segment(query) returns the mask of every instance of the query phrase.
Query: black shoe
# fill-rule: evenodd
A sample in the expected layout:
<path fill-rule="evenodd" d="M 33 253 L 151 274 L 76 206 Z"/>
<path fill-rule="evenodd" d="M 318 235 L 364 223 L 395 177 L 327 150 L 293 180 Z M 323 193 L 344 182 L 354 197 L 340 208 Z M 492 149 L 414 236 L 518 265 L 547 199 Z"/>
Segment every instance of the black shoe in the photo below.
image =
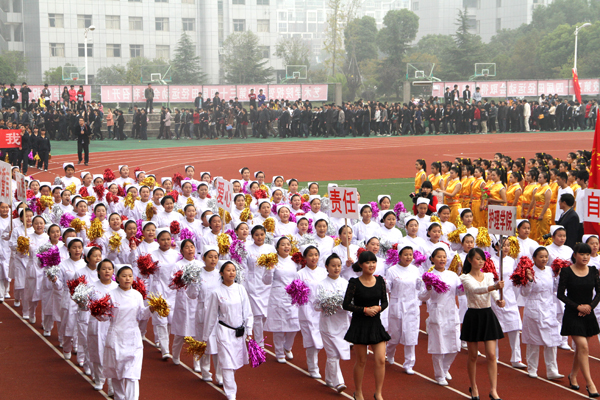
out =
<path fill-rule="evenodd" d="M 480 397 L 478 396 L 474 397 L 473 395 L 472 397 L 472 389 L 473 388 L 469 387 L 469 392 L 471 395 L 471 400 L 480 400 Z"/>
<path fill-rule="evenodd" d="M 574 390 L 579 390 L 580 388 L 580 386 L 578 385 L 573 385 L 571 382 L 570 373 L 567 377 L 569 382 L 569 387 Z"/>
<path fill-rule="evenodd" d="M 86 161 L 85 166 L 88 166 L 88 163 Z"/>
<path fill-rule="evenodd" d="M 490 394 L 489 393 L 489 398 L 492 400 L 503 400 L 500 398 L 495 398 Z"/>
<path fill-rule="evenodd" d="M 588 396 L 591 398 L 596 398 L 600 397 L 600 393 L 590 393 L 589 389 L 586 385 L 586 391 L 588 392 Z"/>

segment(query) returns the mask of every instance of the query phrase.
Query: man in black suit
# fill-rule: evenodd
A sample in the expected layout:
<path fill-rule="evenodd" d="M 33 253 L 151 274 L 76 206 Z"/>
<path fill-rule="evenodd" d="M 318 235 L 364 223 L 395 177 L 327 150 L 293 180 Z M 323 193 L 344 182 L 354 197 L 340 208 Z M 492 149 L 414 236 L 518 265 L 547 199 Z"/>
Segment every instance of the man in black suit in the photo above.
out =
<path fill-rule="evenodd" d="M 471 92 L 469 89 L 469 85 L 466 85 L 466 89 L 463 92 L 463 100 L 465 104 L 469 104 L 471 101 Z"/>
<path fill-rule="evenodd" d="M 559 202 L 560 209 L 564 211 L 557 223 L 565 228 L 566 232 L 566 245 L 572 248 L 574 247 L 576 243 L 581 242 L 583 231 L 582 226 L 583 226 L 576 211 L 572 208 L 574 204 L 575 200 L 573 195 L 569 193 L 566 193 L 561 195 Z"/>
<path fill-rule="evenodd" d="M 79 164 L 83 161 L 82 152 L 85 153 L 85 164 L 87 167 L 89 160 L 89 144 L 91 133 L 89 126 L 85 122 L 83 118 L 79 118 L 79 124 L 77 130 L 76 128 L 77 136 L 78 150 L 78 154 Z"/>
<path fill-rule="evenodd" d="M 450 92 L 450 88 L 446 86 L 444 96 L 445 105 L 452 104 L 453 99 L 452 96 L 452 92 Z"/>

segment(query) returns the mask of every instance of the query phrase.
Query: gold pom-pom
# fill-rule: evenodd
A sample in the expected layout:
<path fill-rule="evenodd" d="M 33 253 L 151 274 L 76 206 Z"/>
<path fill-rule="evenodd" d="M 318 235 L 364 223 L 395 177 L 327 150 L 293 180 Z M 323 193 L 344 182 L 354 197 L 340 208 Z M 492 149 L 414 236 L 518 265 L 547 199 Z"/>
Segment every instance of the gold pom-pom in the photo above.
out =
<path fill-rule="evenodd" d="M 149 221 L 151 220 L 155 213 L 154 212 L 154 206 L 151 201 L 147 204 L 146 211 L 146 220 Z"/>
<path fill-rule="evenodd" d="M 515 259 L 517 259 L 517 258 L 520 253 L 520 245 L 517 238 L 515 236 L 511 236 L 506 239 L 510 242 L 510 247 L 509 256 Z"/>
<path fill-rule="evenodd" d="M 432 215 L 430 218 L 430 221 L 431 223 L 436 222 L 441 224 L 441 222 L 440 218 L 436 215 Z"/>
<path fill-rule="evenodd" d="M 153 188 L 156 186 L 157 186 L 155 179 L 152 177 L 146 177 L 146 178 L 142 180 L 141 184 L 144 186 L 147 186 L 152 189 Z"/>
<path fill-rule="evenodd" d="M 194 205 L 194 201 L 192 197 L 188 197 L 187 202 L 186 200 L 186 205 Z"/>
<path fill-rule="evenodd" d="M 460 275 L 460 272 L 459 272 L 462 268 L 462 261 L 459 255 L 457 253 L 453 258 L 452 262 L 451 262 L 449 267 L 448 270 L 454 272 L 458 275 Z"/>
<path fill-rule="evenodd" d="M 464 227 L 464 225 L 460 216 L 461 215 L 458 215 L 455 222 L 455 226 L 458 228 Z"/>
<path fill-rule="evenodd" d="M 120 252 L 121 240 L 122 239 L 120 234 L 116 232 L 111 236 L 109 240 L 109 244 L 111 251 L 115 251 Z"/>
<path fill-rule="evenodd" d="M 245 194 L 244 199 L 245 197 L 245 208 L 248 208 L 252 202 L 252 196 L 249 194 Z"/>
<path fill-rule="evenodd" d="M 302 198 L 304 201 L 304 202 L 308 201 L 310 197 L 309 196 L 308 194 L 304 194 L 303 193 Z"/>
<path fill-rule="evenodd" d="M 208 343 L 204 342 L 195 340 L 192 336 L 187 336 L 183 338 L 185 342 L 188 346 L 186 352 L 196 358 L 201 358 L 204 354 Z"/>
<path fill-rule="evenodd" d="M 278 262 L 278 257 L 277 253 L 269 253 L 267 254 L 263 254 L 259 256 L 257 260 L 257 264 L 266 268 L 267 269 L 271 269 L 275 267 L 275 266 Z"/>
<path fill-rule="evenodd" d="M 76 185 L 73 183 L 69 185 L 64 189 L 66 190 L 68 190 L 73 194 L 77 193 L 76 192 Z"/>
<path fill-rule="evenodd" d="M 153 294 L 149 294 L 147 297 L 149 307 L 151 307 L 159 316 L 163 317 L 167 317 L 170 312 L 169 306 L 165 299 L 161 295 Z"/>
<path fill-rule="evenodd" d="M 467 232 L 466 228 L 463 224 L 462 226 L 458 228 L 452 232 L 448 234 L 448 240 L 452 242 L 453 243 L 460 243 L 460 234 L 465 233 Z"/>
<path fill-rule="evenodd" d="M 551 237 L 545 240 L 543 239 L 544 238 L 540 239 L 540 244 L 544 246 L 548 246 L 552 244 L 553 244 L 553 238 Z"/>
<path fill-rule="evenodd" d="M 488 232 L 487 228 L 483 227 L 479 227 L 477 236 L 476 241 L 476 246 L 480 248 L 485 247 L 487 247 L 491 246 L 491 239 L 488 233 Z"/>
<path fill-rule="evenodd" d="M 40 199 L 40 204 L 45 208 L 51 208 L 53 207 L 54 203 L 52 196 L 41 196 Z"/>
<path fill-rule="evenodd" d="M 182 209 L 178 209 L 177 212 L 178 212 L 183 216 L 185 216 L 184 210 Z"/>
<path fill-rule="evenodd" d="M 33 159 L 35 161 L 39 161 L 41 160 L 38 154 L 36 154 Z"/>
<path fill-rule="evenodd" d="M 223 221 L 227 224 L 231 222 L 232 218 L 229 212 L 221 208 L 219 208 L 219 215 L 222 221 Z"/>
<path fill-rule="evenodd" d="M 435 268 L 435 267 L 433 264 L 428 270 L 427 272 L 432 272 Z"/>
<path fill-rule="evenodd" d="M 128 193 L 125 198 L 124 201 L 124 205 L 130 209 L 131 210 L 134 208 L 135 200 L 139 200 L 141 198 L 137 197 L 138 198 L 134 197 L 133 193 Z"/>
<path fill-rule="evenodd" d="M 291 249 L 290 254 L 294 254 L 298 252 L 299 252 L 298 244 L 297 240 L 292 236 L 294 235 L 285 235 L 285 237 L 289 239 L 291 244 Z"/>
<path fill-rule="evenodd" d="M 86 200 L 90 205 L 96 202 L 96 197 L 92 196 L 88 196 L 84 197 L 81 197 Z"/>
<path fill-rule="evenodd" d="M 6 163 L 10 163 L 10 162 L 8 154 L 7 153 L 4 160 Z"/>
<path fill-rule="evenodd" d="M 336 238 L 334 241 L 334 246 L 337 246 L 341 244 L 341 238 Z"/>
<path fill-rule="evenodd" d="M 225 255 L 229 253 L 230 244 L 229 237 L 226 233 L 222 233 L 217 236 L 217 240 L 219 251 L 219 255 Z"/>
<path fill-rule="evenodd" d="M 270 217 L 269 217 L 264 220 L 263 225 L 268 233 L 274 233 L 275 227 L 275 222 L 274 218 Z"/>
<path fill-rule="evenodd" d="M 90 241 L 93 241 L 103 236 L 104 234 L 103 225 L 102 227 L 102 223 L 97 217 L 91 222 L 90 227 L 87 231 L 87 235 Z"/>
<path fill-rule="evenodd" d="M 29 255 L 29 251 L 30 241 L 29 237 L 19 236 L 17 240 L 17 251 L 22 254 L 25 255 Z"/>
<path fill-rule="evenodd" d="M 264 191 L 266 192 L 264 193 L 269 193 L 269 189 L 266 185 L 262 184 L 264 185 L 260 185 L 260 189 Z"/>
<path fill-rule="evenodd" d="M 247 222 L 248 220 L 253 218 L 253 214 L 251 213 L 249 208 L 244 208 L 240 215 L 240 220 L 244 222 Z"/>
<path fill-rule="evenodd" d="M 70 226 L 71 227 L 78 233 L 82 231 L 82 229 L 84 229 L 86 225 L 85 221 L 82 220 L 78 218 L 76 218 L 71 221 Z"/>

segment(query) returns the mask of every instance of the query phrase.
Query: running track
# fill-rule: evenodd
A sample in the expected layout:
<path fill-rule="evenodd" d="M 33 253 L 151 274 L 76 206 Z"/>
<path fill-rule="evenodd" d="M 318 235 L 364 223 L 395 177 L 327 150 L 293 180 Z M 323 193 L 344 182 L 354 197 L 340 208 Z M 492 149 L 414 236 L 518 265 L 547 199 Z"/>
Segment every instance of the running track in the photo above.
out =
<path fill-rule="evenodd" d="M 456 157 L 492 158 L 497 151 L 514 157 L 533 157 L 536 152 L 546 152 L 564 159 L 567 152 L 583 149 L 591 149 L 594 132 L 545 132 L 545 133 L 457 135 L 364 138 L 290 142 L 280 143 L 271 141 L 262 143 L 255 139 L 245 144 L 195 146 L 192 140 L 189 147 L 118 151 L 93 153 L 94 141 L 90 145 L 92 152 L 89 167 L 77 166 L 78 171 L 86 170 L 95 173 L 102 173 L 105 168 L 111 168 L 118 177 L 117 164 L 128 163 L 133 176 L 133 167 L 139 167 L 148 173 L 156 174 L 157 178 L 171 176 L 177 172 L 183 173 L 184 165 L 194 165 L 196 169 L 196 179 L 200 178 L 200 171 L 210 171 L 212 176 L 239 177 L 239 169 L 246 166 L 252 171 L 262 170 L 266 172 L 268 182 L 273 175 L 282 174 L 288 179 L 294 177 L 302 181 L 387 179 L 415 177 L 414 161 L 418 158 L 425 158 L 428 164 L 433 161 L 452 160 Z M 64 175 L 62 163 L 68 161 L 77 162 L 77 155 L 52 156 L 47 174 L 31 168 L 29 173 L 37 179 L 53 181 L 54 177 Z"/>

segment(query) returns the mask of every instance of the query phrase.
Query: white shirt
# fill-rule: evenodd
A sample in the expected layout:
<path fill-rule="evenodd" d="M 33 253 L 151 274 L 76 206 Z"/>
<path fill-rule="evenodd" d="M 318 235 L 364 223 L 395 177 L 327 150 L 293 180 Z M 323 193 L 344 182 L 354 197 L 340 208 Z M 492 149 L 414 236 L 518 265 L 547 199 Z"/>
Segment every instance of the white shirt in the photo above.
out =
<path fill-rule="evenodd" d="M 563 189 L 559 186 L 558 188 L 557 197 L 557 202 L 560 202 L 561 195 L 564 194 L 569 194 L 574 195 L 573 191 L 568 185 L 567 187 Z M 555 221 L 559 220 L 563 212 L 563 210 L 562 210 L 557 206 L 556 208 Z"/>
<path fill-rule="evenodd" d="M 488 287 L 494 285 L 493 273 L 484 273 L 484 279 L 480 282 L 470 274 L 462 274 L 460 278 L 462 285 L 463 285 L 468 304 L 468 308 L 477 309 L 491 308 L 490 300 L 490 296 L 494 298 L 494 301 L 499 301 L 499 296 L 497 290 L 490 292 L 488 291 Z"/>

